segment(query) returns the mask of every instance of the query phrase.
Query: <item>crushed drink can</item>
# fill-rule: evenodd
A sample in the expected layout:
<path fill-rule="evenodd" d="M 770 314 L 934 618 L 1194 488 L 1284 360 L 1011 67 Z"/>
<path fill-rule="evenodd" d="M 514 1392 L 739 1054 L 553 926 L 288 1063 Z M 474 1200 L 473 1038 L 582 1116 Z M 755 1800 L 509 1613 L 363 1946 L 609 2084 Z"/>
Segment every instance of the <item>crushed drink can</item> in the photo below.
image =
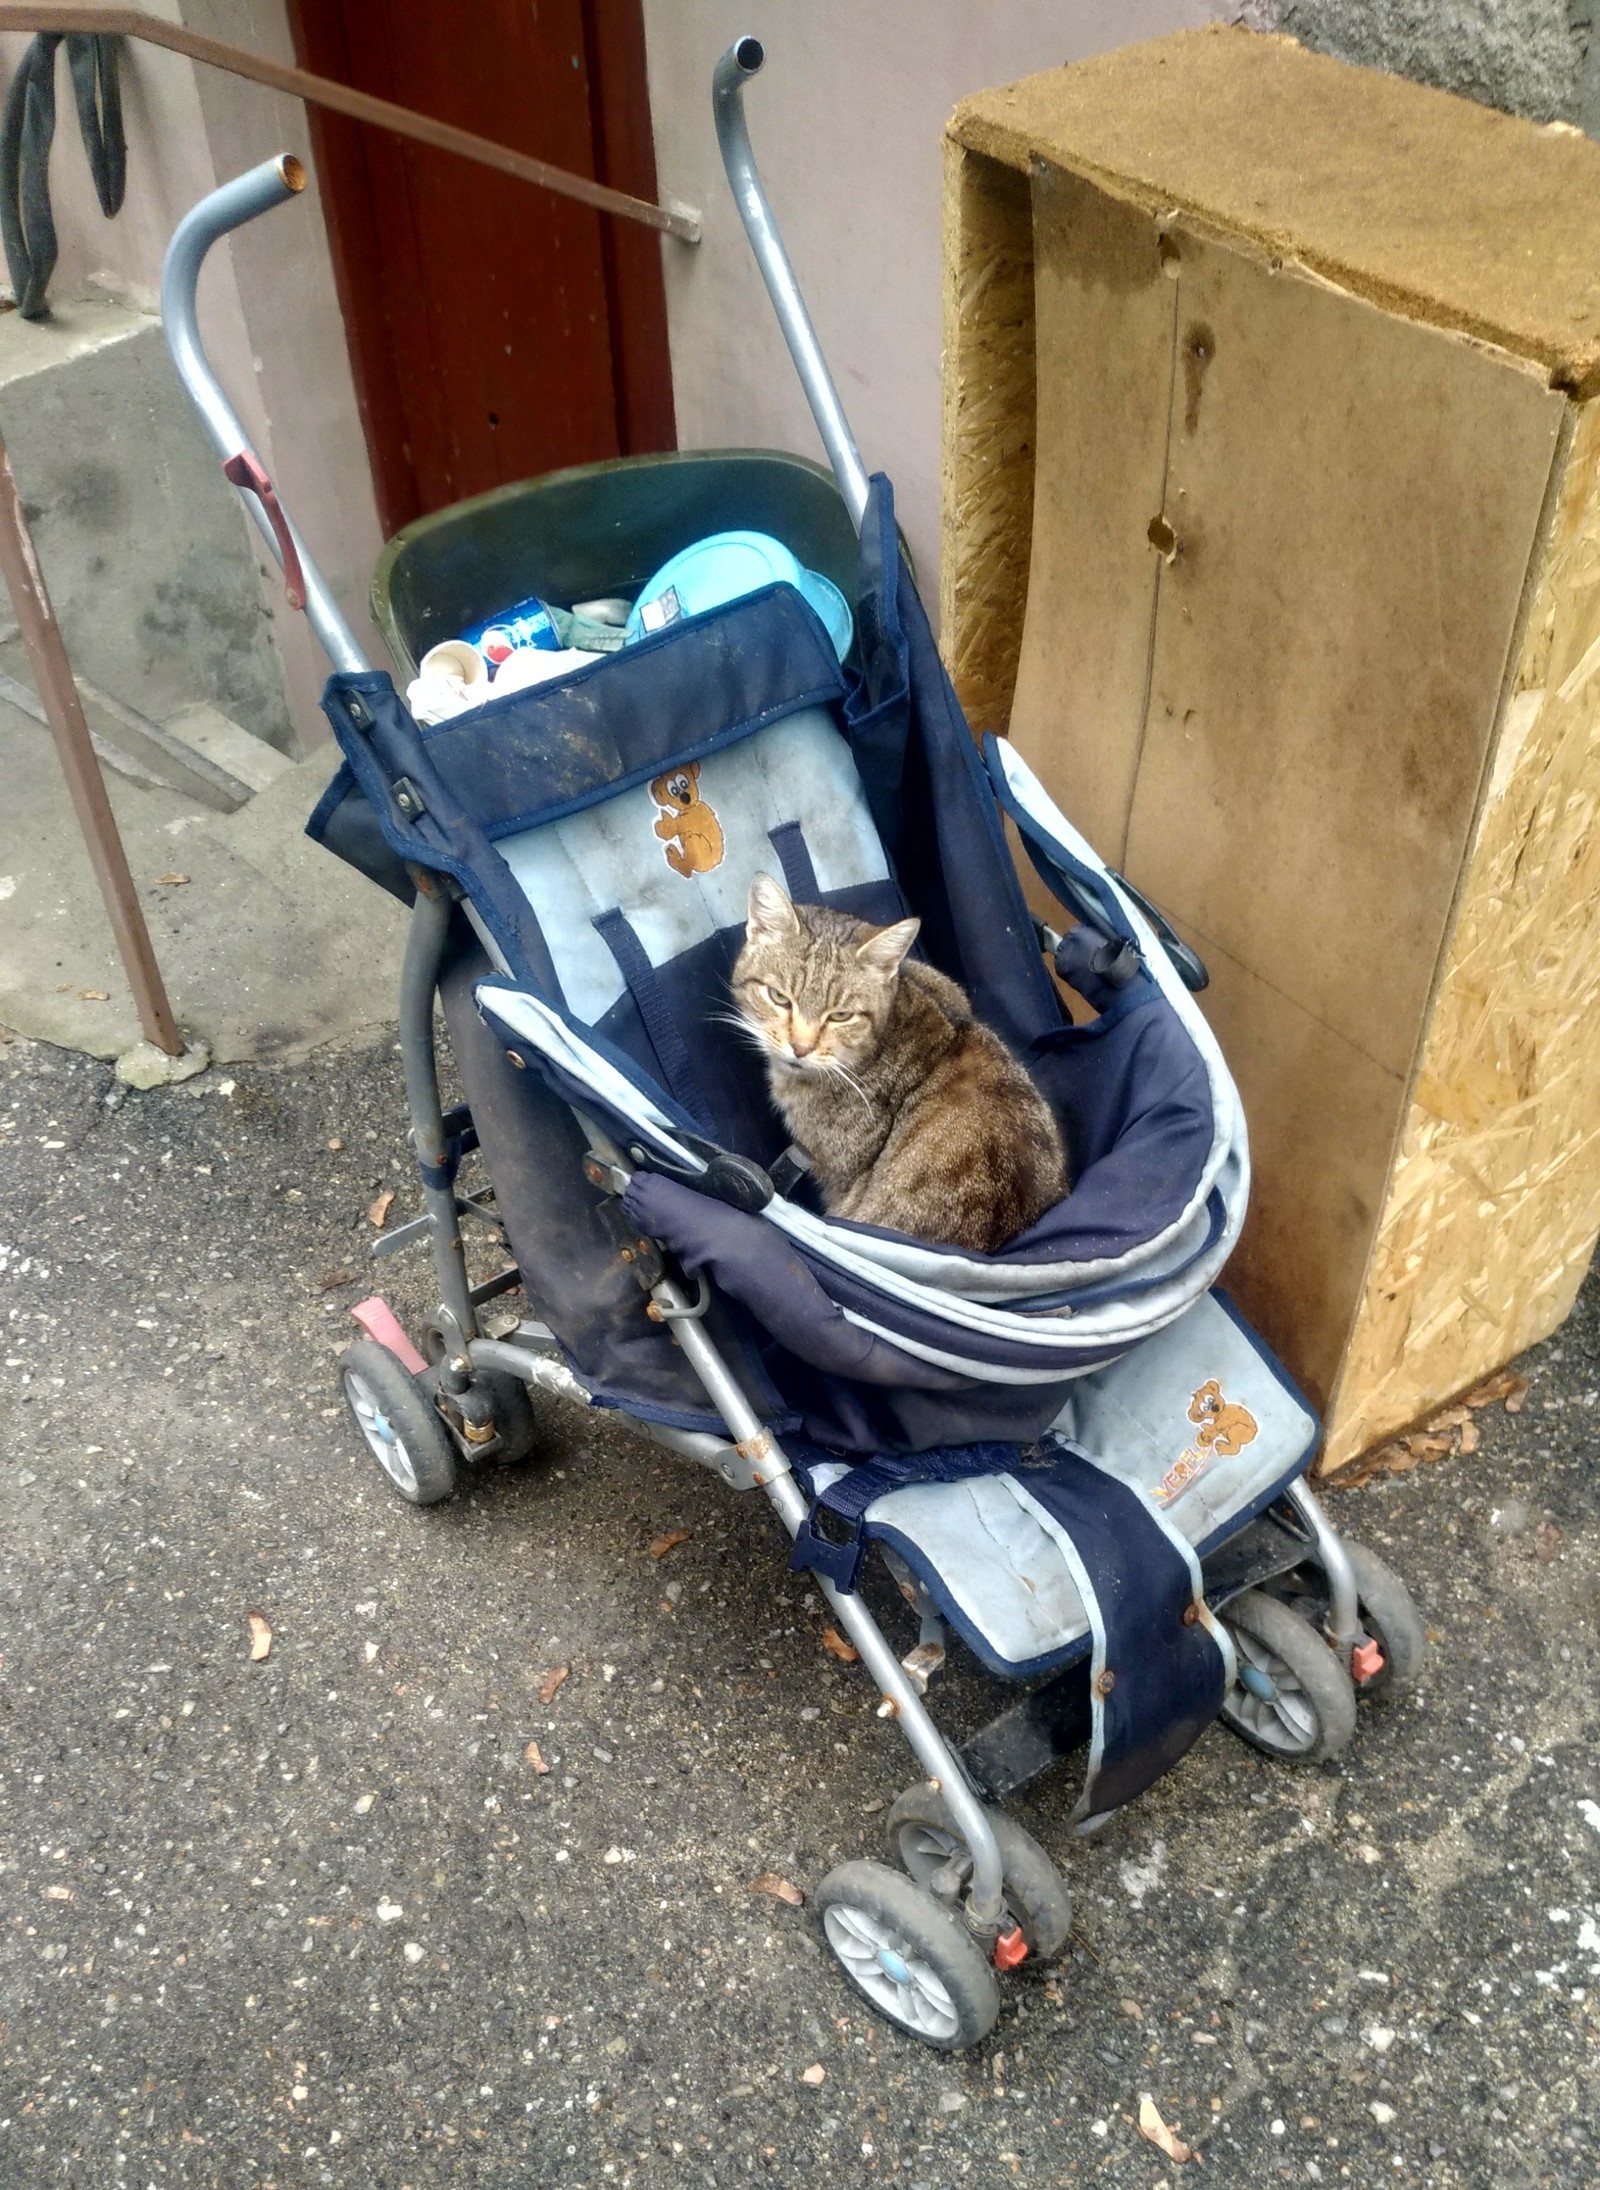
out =
<path fill-rule="evenodd" d="M 547 605 L 537 597 L 530 597 L 498 614 L 487 622 L 462 634 L 463 638 L 481 653 L 493 670 L 516 652 L 528 648 L 546 651 L 560 651 L 563 644 Z"/>

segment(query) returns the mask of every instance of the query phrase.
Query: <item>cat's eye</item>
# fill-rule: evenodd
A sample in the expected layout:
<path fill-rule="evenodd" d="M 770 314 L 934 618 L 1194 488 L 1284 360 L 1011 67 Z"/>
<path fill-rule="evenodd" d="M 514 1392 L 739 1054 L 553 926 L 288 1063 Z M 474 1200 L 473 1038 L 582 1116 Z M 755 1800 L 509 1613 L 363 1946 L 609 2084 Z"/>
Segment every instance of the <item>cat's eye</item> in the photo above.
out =
<path fill-rule="evenodd" d="M 775 1008 L 786 1011 L 792 1009 L 792 1000 L 786 995 L 769 986 L 765 986 L 765 993 L 769 1001 Z"/>
<path fill-rule="evenodd" d="M 827 1024 L 841 1025 L 855 1021 L 862 1016 L 861 1012 L 850 1010 L 831 1011 L 827 1016 Z"/>

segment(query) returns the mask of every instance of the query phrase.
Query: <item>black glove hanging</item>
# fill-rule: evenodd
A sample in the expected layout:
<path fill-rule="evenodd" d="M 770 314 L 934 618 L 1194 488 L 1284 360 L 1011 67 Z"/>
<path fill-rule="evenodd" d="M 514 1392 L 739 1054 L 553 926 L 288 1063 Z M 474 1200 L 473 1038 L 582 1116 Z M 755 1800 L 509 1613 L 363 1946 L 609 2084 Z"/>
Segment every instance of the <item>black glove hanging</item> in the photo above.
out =
<path fill-rule="evenodd" d="M 55 52 L 63 41 L 61 33 L 40 33 L 25 52 L 10 87 L 0 121 L 0 232 L 19 313 L 34 320 L 47 312 L 46 292 L 59 250 L 49 197 L 48 165 L 55 124 Z M 125 142 L 118 81 L 117 41 L 107 36 L 72 33 L 64 37 L 84 145 L 101 210 L 109 219 L 120 210 L 125 190 Z"/>

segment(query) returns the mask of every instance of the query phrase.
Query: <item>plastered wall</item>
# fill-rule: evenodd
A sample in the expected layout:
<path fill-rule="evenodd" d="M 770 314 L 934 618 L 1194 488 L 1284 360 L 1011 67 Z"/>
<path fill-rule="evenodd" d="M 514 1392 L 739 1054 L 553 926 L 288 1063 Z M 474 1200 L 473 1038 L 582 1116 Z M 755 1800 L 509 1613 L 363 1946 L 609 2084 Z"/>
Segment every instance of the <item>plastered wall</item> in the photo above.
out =
<path fill-rule="evenodd" d="M 358 633 L 383 658 L 365 611 L 366 590 L 381 537 L 314 174 L 304 196 L 247 228 L 211 253 L 201 285 L 201 319 L 210 355 L 261 456 Z M 294 151 L 311 166 L 304 112 L 298 101 L 130 40 L 122 51 L 121 86 L 128 145 L 128 185 L 125 206 L 113 222 L 103 218 L 90 183 L 62 55 L 58 57 L 56 134 L 51 159 L 52 198 L 61 247 L 52 295 L 100 294 L 153 308 L 166 244 L 178 219 L 208 189 L 281 150 Z M 328 734 L 316 701 L 327 668 L 300 615 L 288 609 L 262 548 L 261 595 L 282 664 L 295 741 L 304 749 Z M 154 0 L 148 11 L 287 63 L 294 59 L 283 0 Z M 0 37 L 0 69 L 8 82 L 25 39 Z"/>

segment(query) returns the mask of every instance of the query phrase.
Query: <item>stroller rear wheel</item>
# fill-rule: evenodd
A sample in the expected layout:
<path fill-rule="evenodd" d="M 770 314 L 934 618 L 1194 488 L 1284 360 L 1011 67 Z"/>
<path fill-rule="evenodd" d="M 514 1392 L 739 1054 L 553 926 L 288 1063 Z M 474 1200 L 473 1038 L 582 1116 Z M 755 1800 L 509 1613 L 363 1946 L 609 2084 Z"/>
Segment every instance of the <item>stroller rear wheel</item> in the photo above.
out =
<path fill-rule="evenodd" d="M 1361 1543 L 1348 1537 L 1343 1539 L 1357 1585 L 1358 1604 L 1363 1626 L 1382 1654 L 1382 1663 L 1377 1672 L 1358 1684 L 1357 1694 L 1363 1702 L 1389 1702 L 1412 1685 L 1420 1672 L 1427 1646 L 1424 1624 L 1406 1585 L 1378 1555 Z M 1309 1595 L 1315 1599 L 1320 1613 L 1326 1608 L 1326 1584 L 1318 1569 L 1309 1576 Z"/>
<path fill-rule="evenodd" d="M 1255 1589 L 1231 1599 L 1221 1614 L 1232 1634 L 1241 1676 L 1224 1700 L 1220 1715 L 1232 1732 L 1263 1753 L 1288 1762 L 1314 1764 L 1340 1754 L 1352 1741 L 1356 1723 L 1355 1693 L 1349 1675 L 1309 1622 L 1283 1602 Z"/>
<path fill-rule="evenodd" d="M 959 1918 L 907 1876 L 868 1859 L 839 1865 L 822 1880 L 816 1898 L 825 1938 L 848 1978 L 874 2010 L 903 2031 L 938 2050 L 960 2051 L 978 2044 L 994 2026 L 1000 2007 L 996 1976 L 981 1947 Z"/>
<path fill-rule="evenodd" d="M 986 1812 L 998 1843 L 1003 1872 L 1005 1910 L 1021 1930 L 1031 1958 L 1048 1959 L 1060 1952 L 1070 1932 L 1071 1902 L 1066 1885 L 1046 1852 L 1021 1825 L 1004 1812 L 990 1807 Z M 886 1823 L 891 1851 L 919 1886 L 930 1887 L 941 1872 L 962 1890 L 966 1882 L 966 1847 L 942 1794 L 925 1781 L 907 1790 L 893 1804 Z"/>
<path fill-rule="evenodd" d="M 410 1502 L 426 1506 L 452 1496 L 456 1486 L 456 1463 L 452 1441 L 428 1399 L 396 1357 L 374 1339 L 354 1342 L 342 1358 L 342 1389 L 367 1446 L 396 1491 Z"/>

